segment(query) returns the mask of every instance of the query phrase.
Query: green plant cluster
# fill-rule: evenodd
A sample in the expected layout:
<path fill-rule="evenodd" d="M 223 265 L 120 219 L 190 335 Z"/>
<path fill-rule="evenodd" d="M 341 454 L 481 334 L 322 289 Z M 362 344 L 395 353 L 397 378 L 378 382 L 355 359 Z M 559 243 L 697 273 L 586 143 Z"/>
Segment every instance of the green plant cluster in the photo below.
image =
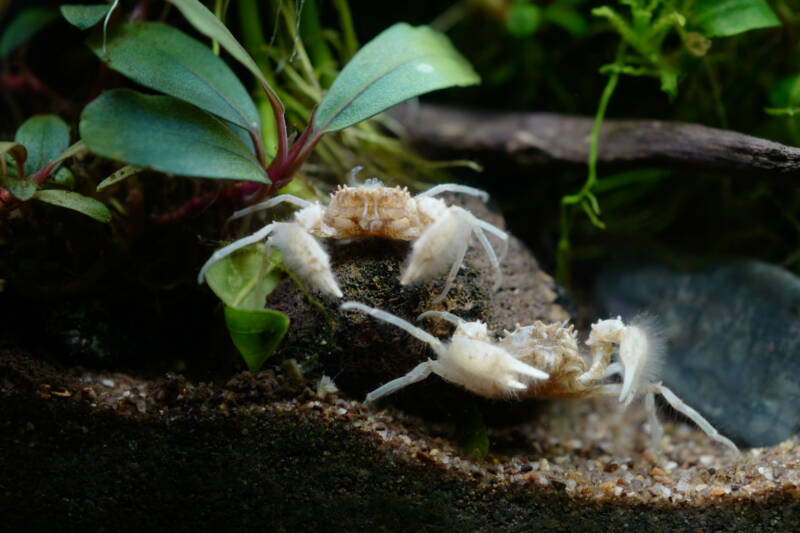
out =
<path fill-rule="evenodd" d="M 478 83 L 479 77 L 444 35 L 426 27 L 397 23 L 358 50 L 346 2 L 336 2 L 343 30 L 338 56 L 350 59 L 342 70 L 323 35 L 315 2 L 274 2 L 275 24 L 284 26 L 276 44 L 264 40 L 257 2 L 244 0 L 237 6 L 244 46 L 220 19 L 226 17 L 223 2 L 214 2 L 214 13 L 198 0 L 168 0 L 196 32 L 210 41 L 210 46 L 170 24 L 144 20 L 124 22 L 119 1 L 90 5 L 62 5 L 61 14 L 72 25 L 91 34 L 87 43 L 99 59 L 114 70 L 157 94 L 118 88 L 104 92 L 83 109 L 80 119 L 80 141 L 66 152 L 54 149 L 70 136 L 58 117 L 35 117 L 22 126 L 16 143 L 2 143 L 2 191 L 17 201 L 32 199 L 69 206 L 106 223 L 112 219 L 108 208 L 93 198 L 62 190 L 38 190 L 60 162 L 82 149 L 125 165 L 97 184 L 97 192 L 115 186 L 145 169 L 172 175 L 233 182 L 241 204 L 252 204 L 287 186 L 319 145 L 322 162 L 354 160 L 355 156 L 343 157 L 349 142 L 323 142 L 332 134 L 362 123 L 350 147 L 368 142 L 396 155 L 403 151 L 400 144 L 363 122 L 400 102 L 437 89 Z M 267 256 L 258 245 L 219 261 L 209 273 L 208 283 L 225 305 L 225 321 L 233 339 L 252 371 L 260 367 L 286 332 L 289 317 L 264 308 L 265 300 L 277 282 L 279 258 Z M 0 38 L 0 47 L 7 54 L 55 20 L 50 11 L 31 8 L 20 13 Z M 260 90 L 251 93 L 220 55 L 221 49 L 252 76 Z M 39 173 L 31 180 L 21 168 Z M 43 139 L 44 148 L 30 144 Z M 289 135 L 293 125 L 298 135 Z M 408 157 L 412 164 L 422 161 Z"/>

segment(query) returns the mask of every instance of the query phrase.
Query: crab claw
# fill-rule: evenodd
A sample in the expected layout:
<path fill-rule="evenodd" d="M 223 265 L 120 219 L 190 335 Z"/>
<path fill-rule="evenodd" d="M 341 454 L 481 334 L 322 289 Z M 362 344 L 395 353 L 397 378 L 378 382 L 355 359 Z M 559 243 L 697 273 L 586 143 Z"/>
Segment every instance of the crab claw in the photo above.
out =
<path fill-rule="evenodd" d="M 275 228 L 268 241 L 269 245 L 279 249 L 283 255 L 283 263 L 301 279 L 308 283 L 313 288 L 326 295 L 341 298 L 343 295 L 331 271 L 329 257 L 317 240 L 313 237 L 300 225 L 296 223 L 275 223 Z"/>
<path fill-rule="evenodd" d="M 622 333 L 619 345 L 619 357 L 623 370 L 623 378 L 619 401 L 627 406 L 635 396 L 647 365 L 650 348 L 648 337 L 643 329 L 636 326 L 626 326 Z"/>

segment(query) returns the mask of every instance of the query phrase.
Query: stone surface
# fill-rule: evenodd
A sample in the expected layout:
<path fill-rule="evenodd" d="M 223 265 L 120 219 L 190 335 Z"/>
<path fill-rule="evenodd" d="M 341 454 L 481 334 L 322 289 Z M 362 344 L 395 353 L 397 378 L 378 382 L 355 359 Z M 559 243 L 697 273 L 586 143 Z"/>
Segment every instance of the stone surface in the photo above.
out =
<path fill-rule="evenodd" d="M 644 310 L 658 317 L 668 341 L 669 351 L 663 371 L 664 382 L 687 402 L 707 416 L 718 429 L 735 440 L 748 446 L 775 445 L 800 431 L 800 279 L 785 270 L 762 262 L 741 260 L 718 265 L 696 273 L 680 273 L 661 264 L 645 261 L 630 260 L 608 268 L 599 278 L 596 294 L 604 314 L 631 317 Z"/>
<path fill-rule="evenodd" d="M 291 279 L 285 279 L 268 298 L 267 307 L 287 313 L 291 320 L 290 329 L 276 356 L 280 358 L 293 358 L 302 363 L 316 358 L 341 389 L 358 399 L 385 382 L 405 374 L 416 365 L 434 354 L 426 345 L 397 328 L 357 312 L 339 312 L 338 305 L 343 301 L 351 300 L 388 311 L 442 338 L 451 334 L 453 327 L 444 321 L 431 319 L 416 323 L 417 315 L 432 309 L 449 311 L 467 320 L 485 321 L 491 330 L 513 329 L 516 323 L 529 324 L 537 320 L 560 323 L 569 317 L 558 301 L 558 290 L 552 278 L 540 268 L 535 258 L 519 240 L 511 236 L 508 256 L 503 265 L 503 283 L 498 292 L 493 290 L 495 274 L 483 249 L 474 242 L 450 292 L 442 303 L 433 304 L 432 300 L 441 292 L 444 279 L 406 288 L 399 284 L 400 274 L 410 250 L 409 243 L 372 239 L 349 242 L 329 242 L 334 273 L 344 293 L 342 300 L 320 300 L 315 307 Z M 451 415 L 455 406 L 475 398 L 454 386 L 444 385 L 438 377 L 434 377 L 401 391 L 389 400 L 435 417 Z M 478 217 L 502 228 L 504 224 L 502 218 L 477 199 L 451 196 L 447 201 L 458 201 Z M 508 406 L 509 402 L 499 402 L 504 408 L 492 410 L 488 421 L 502 423 L 506 415 L 518 410 L 521 415 L 532 410 L 531 403 Z M 498 250 L 497 241 L 490 237 Z"/>

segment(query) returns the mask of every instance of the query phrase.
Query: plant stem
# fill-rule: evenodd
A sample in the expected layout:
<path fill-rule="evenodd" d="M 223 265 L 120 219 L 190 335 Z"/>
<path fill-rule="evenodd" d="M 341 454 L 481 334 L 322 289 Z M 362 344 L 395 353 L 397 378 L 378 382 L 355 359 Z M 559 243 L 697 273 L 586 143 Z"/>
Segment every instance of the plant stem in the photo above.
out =
<path fill-rule="evenodd" d="M 597 182 L 597 162 L 599 150 L 599 134 L 608 105 L 618 82 L 620 74 L 620 68 L 615 68 L 611 73 L 601 96 L 590 136 L 590 147 L 587 180 L 577 193 L 561 197 L 561 218 L 560 227 L 561 235 L 558 243 L 556 277 L 557 281 L 565 286 L 569 285 L 569 275 L 568 254 L 570 250 L 569 231 L 569 215 L 568 206 L 583 203 L 585 211 L 594 225 L 603 228 L 603 223 L 595 216 L 600 214 L 598 202 L 592 191 Z M 626 46 L 623 40 L 618 47 L 614 66 L 623 67 L 623 59 Z"/>

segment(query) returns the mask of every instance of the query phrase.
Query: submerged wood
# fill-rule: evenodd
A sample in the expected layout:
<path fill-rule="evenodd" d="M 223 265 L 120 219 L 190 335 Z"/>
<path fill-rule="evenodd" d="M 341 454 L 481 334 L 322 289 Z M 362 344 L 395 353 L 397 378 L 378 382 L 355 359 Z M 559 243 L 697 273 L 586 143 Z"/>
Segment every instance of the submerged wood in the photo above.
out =
<path fill-rule="evenodd" d="M 589 136 L 595 119 L 542 112 L 499 112 L 479 111 L 426 104 L 397 106 L 389 114 L 402 124 L 413 141 L 436 148 L 477 153 L 503 153 L 511 157 L 516 163 L 524 166 L 586 164 L 589 156 Z M 605 120 L 600 131 L 598 163 L 618 167 L 672 166 L 745 175 L 765 175 L 800 176 L 800 149 L 736 132 L 689 123 L 653 120 Z"/>

